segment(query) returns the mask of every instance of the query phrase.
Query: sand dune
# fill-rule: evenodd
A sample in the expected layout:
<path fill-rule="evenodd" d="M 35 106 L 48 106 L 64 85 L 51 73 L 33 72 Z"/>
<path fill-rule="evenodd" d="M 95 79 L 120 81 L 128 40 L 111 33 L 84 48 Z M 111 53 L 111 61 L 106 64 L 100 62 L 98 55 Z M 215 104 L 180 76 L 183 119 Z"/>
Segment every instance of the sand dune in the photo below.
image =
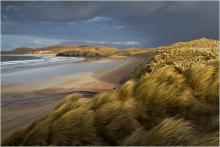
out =
<path fill-rule="evenodd" d="M 123 64 L 116 65 L 89 72 L 85 72 L 64 76 L 60 76 L 54 79 L 45 80 L 38 82 L 23 84 L 10 84 L 2 85 L 2 138 L 19 128 L 24 126 L 37 119 L 43 116 L 53 109 L 54 106 L 65 96 L 71 93 L 78 93 L 85 97 L 91 97 L 95 94 L 104 91 L 113 89 L 119 86 L 122 78 L 127 77 L 132 70 L 138 65 L 144 62 L 144 58 L 140 56 L 141 57 L 132 57 L 126 60 L 125 60 Z"/>

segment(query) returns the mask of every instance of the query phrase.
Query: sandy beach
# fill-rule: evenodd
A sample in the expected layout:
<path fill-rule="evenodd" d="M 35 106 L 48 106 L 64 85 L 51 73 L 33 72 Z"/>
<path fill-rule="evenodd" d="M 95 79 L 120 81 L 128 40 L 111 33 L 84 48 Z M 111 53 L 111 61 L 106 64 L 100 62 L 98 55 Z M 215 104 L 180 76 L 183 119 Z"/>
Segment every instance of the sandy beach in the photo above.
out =
<path fill-rule="evenodd" d="M 144 57 L 130 57 L 126 59 L 120 60 L 121 64 L 113 64 L 106 67 L 104 66 L 98 69 L 67 75 L 62 76 L 58 76 L 47 80 L 43 80 L 25 83 L 17 83 L 3 84 L 1 89 L 2 93 L 2 120 L 1 124 L 2 126 L 2 130 L 1 134 L 3 138 L 15 130 L 26 125 L 39 118 L 45 115 L 52 110 L 55 105 L 63 98 L 69 94 L 78 93 L 85 97 L 89 98 L 96 94 L 105 90 L 112 90 L 120 85 L 120 81 L 127 77 L 131 73 L 135 67 L 144 62 Z M 111 60 L 116 60 L 114 59 L 104 59 L 104 61 Z M 102 60 L 97 62 L 103 62 Z"/>

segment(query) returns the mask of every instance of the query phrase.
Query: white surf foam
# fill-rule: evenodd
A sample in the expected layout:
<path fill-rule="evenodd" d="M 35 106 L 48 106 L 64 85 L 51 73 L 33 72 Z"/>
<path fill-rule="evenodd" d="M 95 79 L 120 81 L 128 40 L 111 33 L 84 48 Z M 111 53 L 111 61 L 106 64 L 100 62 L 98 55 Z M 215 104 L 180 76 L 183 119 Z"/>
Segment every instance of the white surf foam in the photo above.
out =
<path fill-rule="evenodd" d="M 4 69 L 13 68 L 22 66 L 26 67 L 25 66 L 44 65 L 49 64 L 59 63 L 76 62 L 85 60 L 85 58 L 79 57 L 66 57 L 50 56 L 36 56 L 41 58 L 37 59 L 27 60 L 11 61 L 1 62 L 1 68 Z"/>

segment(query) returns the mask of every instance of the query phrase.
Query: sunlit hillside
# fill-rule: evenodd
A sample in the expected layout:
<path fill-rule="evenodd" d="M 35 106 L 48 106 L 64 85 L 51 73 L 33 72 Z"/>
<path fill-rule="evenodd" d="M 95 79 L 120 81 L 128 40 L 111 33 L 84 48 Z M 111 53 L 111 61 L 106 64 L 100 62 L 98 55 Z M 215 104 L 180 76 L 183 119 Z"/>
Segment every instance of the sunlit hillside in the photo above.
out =
<path fill-rule="evenodd" d="M 126 56 L 142 54 L 146 53 L 150 51 L 154 50 L 154 48 L 142 48 L 144 49 L 138 48 L 130 48 L 122 50 L 118 50 L 118 49 L 112 47 L 100 46 L 81 46 L 63 45 L 57 45 L 55 46 L 50 46 L 43 48 L 39 48 L 35 49 L 31 48 L 18 48 L 13 50 L 7 51 L 2 51 L 2 54 L 56 54 L 59 56 L 72 56 L 79 57 L 77 56 L 84 57 L 104 57 L 114 55 L 122 56 Z"/>
<path fill-rule="evenodd" d="M 204 39 L 195 40 L 188 42 L 182 42 L 169 46 L 161 46 L 156 52 L 153 59 L 149 62 L 139 66 L 131 75 L 131 78 L 117 89 L 110 92 L 103 92 L 91 98 L 83 98 L 76 95 L 70 95 L 65 98 L 48 114 L 44 117 L 34 122 L 27 127 L 17 131 L 3 140 L 2 145 L 135 145 L 164 145 L 168 146 L 175 145 L 187 145 L 214 146 L 219 144 L 219 67 L 218 53 L 219 41 Z"/>
<path fill-rule="evenodd" d="M 201 39 L 189 41 L 190 42 L 179 42 L 169 46 L 164 46 L 157 48 L 156 53 L 153 59 L 150 63 L 143 64 L 138 67 L 133 73 L 132 77 L 140 77 L 143 73 L 157 70 L 165 66 L 170 66 L 176 69 L 177 71 L 182 72 L 186 70 L 188 68 L 193 64 L 197 63 L 202 64 L 207 64 L 217 59 L 218 59 L 219 42 L 220 41 L 203 38 L 201 38 Z"/>
<path fill-rule="evenodd" d="M 126 55 L 124 56 L 134 55 L 143 54 L 148 52 L 154 50 L 154 48 L 130 48 L 122 50 L 116 54 L 119 55 Z"/>
<path fill-rule="evenodd" d="M 77 52 L 88 53 L 86 52 L 95 53 L 106 55 L 111 55 L 117 52 L 118 51 L 117 49 L 112 47 L 98 46 L 81 46 L 63 45 L 57 45 L 55 46 L 51 46 L 44 48 L 39 48 L 35 49 L 29 48 L 20 48 L 9 51 L 2 51 L 3 54 L 55 54 L 64 53 L 66 55 Z"/>

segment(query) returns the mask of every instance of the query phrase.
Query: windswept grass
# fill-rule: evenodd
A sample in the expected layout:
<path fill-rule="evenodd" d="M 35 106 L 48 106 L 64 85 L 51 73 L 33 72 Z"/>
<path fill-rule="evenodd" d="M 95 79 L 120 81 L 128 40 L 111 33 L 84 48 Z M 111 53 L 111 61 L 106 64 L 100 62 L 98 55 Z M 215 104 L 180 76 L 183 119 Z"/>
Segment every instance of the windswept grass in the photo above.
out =
<path fill-rule="evenodd" d="M 167 65 L 174 67 L 177 70 L 182 72 L 184 71 L 191 66 L 191 65 L 196 63 L 207 64 L 214 59 L 218 58 L 218 54 L 219 42 L 215 40 L 207 39 L 203 38 L 201 39 L 195 40 L 188 42 L 182 42 L 174 44 L 170 46 L 159 47 L 157 55 L 156 54 L 154 58 L 147 66 L 150 70 L 151 71 L 157 70 L 158 69 Z"/>
<path fill-rule="evenodd" d="M 136 130 L 130 137 L 125 140 L 124 145 L 143 145 L 147 146 L 148 145 L 153 146 L 157 146 L 168 145 L 166 146 L 173 145 L 186 145 L 190 144 L 191 140 L 196 137 L 195 134 L 196 136 L 195 132 L 190 124 L 190 123 L 187 122 L 181 119 L 180 119 L 169 118 L 165 119 L 159 124 L 153 128 L 149 130 L 146 130 L 143 128 Z"/>
<path fill-rule="evenodd" d="M 143 54 L 151 51 L 155 49 L 151 48 L 141 48 L 143 49 L 139 48 L 130 48 L 122 50 L 118 52 L 117 51 L 117 55 L 129 56 L 134 55 Z"/>
<path fill-rule="evenodd" d="M 134 71 L 130 76 L 132 78 L 140 78 L 144 73 L 148 73 L 159 69 L 166 66 L 170 66 L 174 68 L 179 72 L 181 73 L 185 71 L 187 69 L 193 64 L 204 64 L 206 65 L 211 63 L 215 64 L 219 64 L 216 60 L 219 56 L 218 52 L 219 50 L 219 41 L 215 40 L 202 38 L 203 39 L 194 40 L 187 42 L 179 42 L 169 46 L 162 46 L 158 48 L 155 49 L 156 53 L 151 61 L 141 65 L 137 67 Z M 155 52 L 150 52 L 153 53 Z"/>
<path fill-rule="evenodd" d="M 191 145 L 218 146 L 219 140 L 219 112 L 219 76 L 218 57 L 216 47 L 216 41 L 204 39 L 183 43 L 178 43 L 171 46 L 161 47 L 150 63 L 146 63 L 142 68 L 146 68 L 143 73 L 129 80 L 117 89 L 110 92 L 103 92 L 90 99 L 81 98 L 77 95 L 69 95 L 56 106 L 53 111 L 41 119 L 33 123 L 26 128 L 21 129 L 10 135 L 3 141 L 2 145 L 133 145 L 164 145 L 168 146 L 177 145 Z M 201 61 L 195 62 L 196 57 L 201 57 Z M 177 66 L 177 60 L 180 66 Z M 209 50 L 212 54 L 208 54 Z"/>
<path fill-rule="evenodd" d="M 184 75 L 185 74 L 187 82 L 192 86 L 193 90 L 193 93 L 197 98 L 198 96 L 201 101 L 206 101 L 210 103 L 217 104 L 218 106 L 219 102 L 219 79 L 218 72 L 214 71 L 216 70 L 216 68 L 212 66 L 208 66 L 203 64 L 195 64 L 197 65 L 192 65 L 192 67 L 185 71 Z"/>

